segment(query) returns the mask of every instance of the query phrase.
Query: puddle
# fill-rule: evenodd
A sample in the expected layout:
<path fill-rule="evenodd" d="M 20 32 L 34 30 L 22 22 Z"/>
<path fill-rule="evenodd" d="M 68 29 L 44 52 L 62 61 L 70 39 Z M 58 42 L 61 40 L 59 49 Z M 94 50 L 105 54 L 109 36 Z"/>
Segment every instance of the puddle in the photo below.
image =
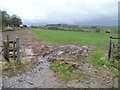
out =
<path fill-rule="evenodd" d="M 25 57 L 29 59 L 30 62 L 31 60 L 32 59 L 34 54 L 33 53 L 32 49 L 30 48 L 25 48 L 24 52 L 25 56 Z"/>
<path fill-rule="evenodd" d="M 27 56 L 33 55 L 32 49 L 30 48 L 26 48 L 25 51 L 26 55 L 29 55 Z"/>

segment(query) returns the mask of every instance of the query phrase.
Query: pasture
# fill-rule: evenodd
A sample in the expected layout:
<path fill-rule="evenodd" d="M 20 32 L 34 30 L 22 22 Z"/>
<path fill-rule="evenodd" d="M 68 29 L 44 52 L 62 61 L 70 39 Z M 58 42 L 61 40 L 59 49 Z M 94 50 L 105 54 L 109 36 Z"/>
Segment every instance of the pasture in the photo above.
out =
<path fill-rule="evenodd" d="M 113 62 L 109 62 L 108 59 L 107 53 L 109 44 L 109 37 L 112 36 L 114 37 L 118 37 L 118 34 L 116 33 L 104 33 L 88 32 L 76 32 L 66 31 L 54 30 L 50 30 L 37 28 L 33 28 L 33 32 L 35 32 L 38 38 L 39 38 L 54 45 L 71 45 L 71 44 L 73 45 L 82 46 L 86 45 L 91 46 L 95 46 L 96 48 L 97 49 L 93 52 L 87 57 L 80 58 L 80 62 L 82 59 L 84 62 L 88 62 L 90 63 L 97 68 L 102 68 L 100 67 L 104 68 L 104 67 L 110 71 L 117 76 L 117 71 L 118 73 L 117 67 L 115 67 L 118 63 L 117 61 Z M 115 42 L 117 42 L 117 40 L 112 40 Z M 55 67 L 53 66 L 53 68 L 57 68 Z M 55 64 L 54 62 L 53 64 Z M 59 64 L 58 62 L 57 64 Z"/>
<path fill-rule="evenodd" d="M 37 28 L 36 30 L 34 27 L 33 32 L 35 32 L 38 37 L 50 43 L 57 45 L 63 45 L 70 44 L 81 45 L 79 46 L 84 45 L 91 45 L 99 47 L 104 46 L 102 47 L 107 46 L 108 46 L 108 41 L 110 36 L 114 36 L 117 37 L 118 35 L 119 34 L 111 33 L 103 33 L 87 32 L 76 32 L 64 31 L 60 31 L 56 30 L 58 31 L 53 30 L 39 29 Z"/>

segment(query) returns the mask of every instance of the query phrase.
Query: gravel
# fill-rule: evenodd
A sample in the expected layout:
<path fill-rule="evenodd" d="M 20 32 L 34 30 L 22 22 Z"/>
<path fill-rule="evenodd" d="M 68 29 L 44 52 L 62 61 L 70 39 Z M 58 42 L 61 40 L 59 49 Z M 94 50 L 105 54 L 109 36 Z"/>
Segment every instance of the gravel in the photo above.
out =
<path fill-rule="evenodd" d="M 33 55 L 34 53 L 35 55 L 37 54 L 36 58 L 33 58 L 33 60 L 30 56 L 31 60 L 29 61 L 36 63 L 34 67 L 29 71 L 25 72 L 22 74 L 18 74 L 9 78 L 5 76 L 4 77 L 0 76 L 0 87 L 1 89 L 3 84 L 3 88 L 107 88 L 118 87 L 118 78 L 113 75 L 107 71 L 102 69 L 103 70 L 97 71 L 91 64 L 87 63 L 80 63 L 80 67 L 76 70 L 76 72 L 80 71 L 85 73 L 85 74 L 89 76 L 89 79 L 74 80 L 64 81 L 63 81 L 56 76 L 55 72 L 54 72 L 49 68 L 50 64 L 49 59 L 54 57 L 54 59 L 61 58 L 65 59 L 66 58 L 70 59 L 71 57 L 71 60 L 76 57 L 79 58 L 78 56 L 86 56 L 96 47 L 92 46 L 76 46 L 72 45 L 60 46 L 59 47 L 53 46 L 39 39 L 36 39 L 34 33 L 33 34 L 31 30 L 16 30 L 18 31 L 14 31 L 4 32 L 4 36 L 7 35 L 8 33 L 11 37 L 11 39 L 13 39 L 17 36 L 19 36 L 22 44 L 22 48 L 27 49 L 25 50 L 31 52 L 27 54 Z M 75 61 L 75 60 L 76 59 L 72 60 Z M 29 56 L 28 57 L 29 59 Z"/>

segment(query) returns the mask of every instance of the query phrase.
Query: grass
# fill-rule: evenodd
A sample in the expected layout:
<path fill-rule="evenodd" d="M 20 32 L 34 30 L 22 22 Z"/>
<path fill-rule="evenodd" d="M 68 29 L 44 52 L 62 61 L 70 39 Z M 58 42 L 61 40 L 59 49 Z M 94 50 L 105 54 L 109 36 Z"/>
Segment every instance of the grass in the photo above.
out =
<path fill-rule="evenodd" d="M 46 30 L 42 29 L 33 29 L 33 33 L 34 31 L 38 37 L 39 38 L 40 38 L 50 43 L 58 45 L 70 44 L 81 45 L 93 45 L 98 47 L 103 46 L 107 46 L 108 44 L 109 35 L 110 36 L 116 36 L 117 38 L 117 34 L 113 34 L 109 33 L 111 34 L 102 33 L 86 32 L 77 32 L 61 31 Z"/>
<path fill-rule="evenodd" d="M 118 62 L 114 60 L 115 61 L 108 61 L 108 58 L 106 50 L 109 48 L 107 48 L 108 44 L 109 36 L 112 36 L 117 37 L 118 35 L 119 34 L 107 33 L 103 33 L 87 32 L 77 32 L 61 31 L 48 30 L 42 29 L 33 29 L 33 32 L 35 32 L 38 38 L 42 39 L 46 41 L 55 45 L 55 44 L 58 45 L 73 44 L 82 46 L 80 45 L 92 45 L 97 47 L 98 48 L 87 57 L 84 58 L 84 60 L 88 60 L 89 64 L 90 63 L 98 69 L 102 67 L 103 68 L 108 70 L 117 76 L 118 76 Z M 71 66 L 63 64 L 60 64 L 60 62 L 55 62 L 51 64 L 51 68 L 58 73 L 60 77 L 66 80 L 68 79 L 72 79 L 74 76 L 77 80 L 78 78 L 79 80 L 80 76 L 87 77 L 83 72 L 81 75 L 81 72 L 76 74 L 72 73 L 73 69 L 72 70 Z"/>
<path fill-rule="evenodd" d="M 10 62 L 9 62 L 3 58 L 0 60 L 2 63 L 0 63 L 1 68 L 2 67 L 2 75 L 5 76 L 10 77 L 14 76 L 18 74 L 21 74 L 31 69 L 31 63 L 29 62 L 24 58 L 21 59 L 21 64 L 18 64 L 15 59 L 14 61 L 11 57 L 10 59 Z M 1 66 L 1 65 L 2 65 L 2 66 Z"/>
<path fill-rule="evenodd" d="M 97 69 L 104 68 L 108 70 L 114 74 L 114 75 L 118 76 L 118 65 L 119 65 L 118 61 L 114 60 L 109 61 L 108 58 L 107 53 L 105 53 L 105 50 L 99 50 L 101 49 L 97 50 L 91 53 L 92 54 L 88 57 L 86 58 L 89 58 L 91 64 L 97 68 Z"/>
<path fill-rule="evenodd" d="M 68 64 L 62 64 L 57 60 L 58 61 L 54 61 L 51 65 L 50 63 L 50 68 L 53 70 L 58 74 L 59 78 L 60 78 L 64 80 L 70 80 L 77 79 L 75 80 L 85 79 L 89 79 L 89 76 L 87 75 L 82 71 L 72 72 L 75 71 L 75 68 Z"/>
<path fill-rule="evenodd" d="M 70 77 L 71 73 L 73 69 L 70 65 L 66 64 L 62 64 L 58 61 L 56 61 L 50 65 L 50 69 L 51 68 L 56 72 L 59 74 L 60 78 L 65 79 L 63 80 L 68 80 Z"/>

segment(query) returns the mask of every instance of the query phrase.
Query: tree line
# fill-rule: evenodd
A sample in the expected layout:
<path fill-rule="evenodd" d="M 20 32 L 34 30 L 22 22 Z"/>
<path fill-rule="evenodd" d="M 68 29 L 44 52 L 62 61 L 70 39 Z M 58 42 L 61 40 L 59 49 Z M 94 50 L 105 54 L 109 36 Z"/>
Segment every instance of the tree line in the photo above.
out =
<path fill-rule="evenodd" d="M 10 15 L 6 12 L 8 11 L 2 10 L 0 10 L 0 12 L 2 15 L 2 17 L 0 17 L 2 20 L 2 27 L 8 27 L 6 26 L 15 27 L 19 27 L 22 23 L 22 21 L 20 17 L 14 14 L 12 15 Z"/>

